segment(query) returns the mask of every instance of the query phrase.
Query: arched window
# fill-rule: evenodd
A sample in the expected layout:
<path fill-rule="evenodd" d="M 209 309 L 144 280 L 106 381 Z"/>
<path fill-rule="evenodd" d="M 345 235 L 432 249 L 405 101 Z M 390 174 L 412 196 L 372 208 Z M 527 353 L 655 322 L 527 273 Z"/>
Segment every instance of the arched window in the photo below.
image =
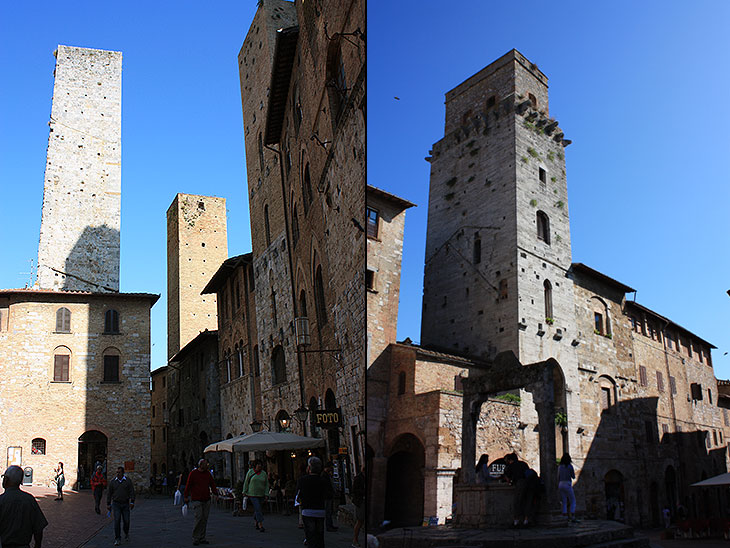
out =
<path fill-rule="evenodd" d="M 59 346 L 54 351 L 53 374 L 53 382 L 70 382 L 70 361 L 71 353 L 70 349 L 64 346 Z"/>
<path fill-rule="evenodd" d="M 292 227 L 292 233 L 293 245 L 296 246 L 299 239 L 299 229 L 297 213 L 297 208 L 295 204 L 292 211 L 292 221 L 291 219 Z"/>
<path fill-rule="evenodd" d="M 549 219 L 546 213 L 542 211 L 537 211 L 536 215 L 537 227 L 537 235 L 538 239 L 543 241 L 547 244 L 550 245 L 550 240 Z"/>
<path fill-rule="evenodd" d="M 286 366 L 283 348 L 278 344 L 272 351 L 271 365 L 272 369 L 272 385 L 275 385 L 286 382 Z"/>
<path fill-rule="evenodd" d="M 271 238 L 269 218 L 269 210 L 268 205 L 264 205 L 264 215 L 265 233 L 267 248 L 271 243 Z"/>
<path fill-rule="evenodd" d="M 400 395 L 405 394 L 406 386 L 406 373 L 403 371 L 401 371 L 398 376 L 398 395 Z"/>
<path fill-rule="evenodd" d="M 615 382 L 610 377 L 604 376 L 599 377 L 599 387 L 600 393 L 601 409 L 608 412 L 612 406 L 616 404 L 616 391 Z"/>
<path fill-rule="evenodd" d="M 61 333 L 71 333 L 71 314 L 69 308 L 62 307 L 57 310 L 56 315 L 56 327 L 55 331 Z"/>
<path fill-rule="evenodd" d="M 315 302 L 318 321 L 320 325 L 325 325 L 327 322 L 327 311 L 326 307 L 321 265 L 318 265 L 315 272 Z"/>
<path fill-rule="evenodd" d="M 253 349 L 253 361 L 254 373 L 257 378 L 260 374 L 259 356 L 258 347 L 256 344 Z"/>
<path fill-rule="evenodd" d="M 532 108 L 536 109 L 537 107 L 537 101 L 536 97 L 532 93 L 528 93 L 528 97 L 530 101 Z"/>
<path fill-rule="evenodd" d="M 104 373 L 103 382 L 115 383 L 120 382 L 120 377 L 119 373 L 120 365 L 120 353 L 118 349 L 114 348 L 107 348 L 103 354 L 103 361 Z"/>
<path fill-rule="evenodd" d="M 226 376 L 226 382 L 230 382 L 231 380 L 231 365 L 230 354 L 230 350 L 227 350 L 225 353 Z"/>
<path fill-rule="evenodd" d="M 46 455 L 46 440 L 42 438 L 36 438 L 32 440 L 31 454 L 36 455 Z"/>
<path fill-rule="evenodd" d="M 236 343 L 234 347 L 234 352 L 235 358 L 237 361 L 236 365 L 232 369 L 232 379 L 234 379 L 240 376 L 240 350 L 237 343 Z"/>
<path fill-rule="evenodd" d="M 475 237 L 473 244 L 473 263 L 478 265 L 481 261 L 481 240 L 478 234 Z"/>
<path fill-rule="evenodd" d="M 309 164 L 307 163 L 304 169 L 302 184 L 303 184 L 302 191 L 304 211 L 305 215 L 308 213 L 310 205 L 312 202 L 312 191 Z"/>
<path fill-rule="evenodd" d="M 546 320 L 549 319 L 553 319 L 552 289 L 552 286 L 549 280 L 545 280 L 543 285 L 544 287 L 544 296 L 545 316 Z"/>
<path fill-rule="evenodd" d="M 114 333 L 119 333 L 119 314 L 115 309 L 111 309 L 106 311 L 105 315 L 104 332 L 109 334 Z"/>
<path fill-rule="evenodd" d="M 306 293 L 304 289 L 303 288 L 300 292 L 299 301 L 299 313 L 300 317 L 307 317 L 307 312 Z"/>

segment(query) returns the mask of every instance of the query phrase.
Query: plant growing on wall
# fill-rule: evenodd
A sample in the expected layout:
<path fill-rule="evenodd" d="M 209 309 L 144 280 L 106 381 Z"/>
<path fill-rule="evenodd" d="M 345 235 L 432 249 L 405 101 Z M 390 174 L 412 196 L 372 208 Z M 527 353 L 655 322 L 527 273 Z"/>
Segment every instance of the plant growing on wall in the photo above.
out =
<path fill-rule="evenodd" d="M 529 161 L 527 157 L 526 156 L 522 156 L 521 159 L 522 162 L 526 164 Z"/>
<path fill-rule="evenodd" d="M 564 207 L 564 203 L 563 201 L 559 201 L 555 203 L 555 207 L 563 209 L 562 208 Z"/>
<path fill-rule="evenodd" d="M 530 202 L 530 204 L 532 207 L 536 207 L 538 202 L 537 201 L 536 199 L 532 199 Z"/>
<path fill-rule="evenodd" d="M 554 156 L 555 156 L 553 152 L 551 151 L 549 151 L 547 155 L 547 159 L 551 161 L 554 161 Z"/>
<path fill-rule="evenodd" d="M 496 396 L 495 399 L 496 399 L 512 403 L 520 403 L 522 398 L 518 395 L 510 393 L 506 393 Z"/>
<path fill-rule="evenodd" d="M 546 317 L 545 320 L 548 325 L 553 325 L 554 323 L 554 318 L 550 317 Z"/>
<path fill-rule="evenodd" d="M 533 158 L 537 158 L 539 155 L 537 151 L 533 148 L 532 147 L 528 147 L 527 151 L 529 155 L 533 157 Z"/>
<path fill-rule="evenodd" d="M 561 412 L 556 412 L 555 417 L 555 424 L 560 427 L 567 427 L 568 421 L 567 415 L 565 412 L 559 411 Z"/>

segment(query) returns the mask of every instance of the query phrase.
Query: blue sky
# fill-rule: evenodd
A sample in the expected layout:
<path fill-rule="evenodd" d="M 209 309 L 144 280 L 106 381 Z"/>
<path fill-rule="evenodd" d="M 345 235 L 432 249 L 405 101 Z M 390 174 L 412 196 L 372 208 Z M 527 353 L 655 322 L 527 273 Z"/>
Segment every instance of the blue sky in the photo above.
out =
<path fill-rule="evenodd" d="M 443 136 L 444 93 L 514 47 L 542 69 L 550 80 L 550 113 L 573 142 L 566 150 L 573 261 L 582 262 L 638 290 L 636 300 L 718 346 L 713 353 L 716 377 L 730 379 L 730 324 L 730 250 L 728 245 L 730 193 L 730 109 L 726 105 L 730 79 L 728 67 L 730 3 L 719 1 L 679 2 L 525 2 L 464 1 L 454 5 L 429 0 L 369 1 L 368 12 L 368 183 L 395 193 L 419 205 L 407 211 L 398 337 L 419 340 L 429 165 L 424 159 L 432 145 Z"/>
<path fill-rule="evenodd" d="M 177 192 L 222 196 L 227 199 L 229 255 L 251 251 L 240 91 L 236 58 L 256 9 L 256 0 L 203 3 L 186 1 L 143 2 L 135 0 L 117 3 L 81 1 L 69 2 L 3 2 L 0 7 L 0 201 L 3 221 L 0 233 L 0 288 L 22 287 L 27 283 L 30 261 L 37 259 L 47 141 L 53 87 L 54 51 L 58 44 L 123 51 L 121 291 L 161 293 L 162 297 L 152 311 L 152 369 L 166 363 L 166 211 Z"/>

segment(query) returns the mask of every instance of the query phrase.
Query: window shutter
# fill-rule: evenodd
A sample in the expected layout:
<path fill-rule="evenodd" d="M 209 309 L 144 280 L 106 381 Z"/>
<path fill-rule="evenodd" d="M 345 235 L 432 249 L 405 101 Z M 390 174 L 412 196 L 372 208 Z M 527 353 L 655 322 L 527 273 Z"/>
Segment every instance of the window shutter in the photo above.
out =
<path fill-rule="evenodd" d="M 657 370 L 656 374 L 657 382 L 657 388 L 659 392 L 663 392 L 664 390 L 663 377 L 661 372 Z"/>
<path fill-rule="evenodd" d="M 69 379 L 69 355 L 55 355 L 54 358 L 54 381 L 63 382 L 67 382 Z"/>
<path fill-rule="evenodd" d="M 675 377 L 671 376 L 669 376 L 670 389 L 672 394 L 675 395 L 677 394 L 676 381 Z"/>
<path fill-rule="evenodd" d="M 646 387 L 647 385 L 647 378 L 646 367 L 644 366 L 639 366 L 640 385 Z"/>
<path fill-rule="evenodd" d="M 104 355 L 104 382 L 119 382 L 119 356 L 115 355 Z"/>

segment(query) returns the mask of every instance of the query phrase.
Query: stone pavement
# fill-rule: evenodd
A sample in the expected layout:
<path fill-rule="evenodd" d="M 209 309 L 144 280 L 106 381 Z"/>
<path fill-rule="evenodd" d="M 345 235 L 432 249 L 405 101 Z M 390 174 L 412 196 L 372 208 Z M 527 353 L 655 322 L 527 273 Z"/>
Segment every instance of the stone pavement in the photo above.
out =
<path fill-rule="evenodd" d="M 54 488 L 35 486 L 21 486 L 22 490 L 29 492 L 35 496 L 49 523 L 44 531 L 43 548 L 106 548 L 114 545 L 113 518 L 107 518 L 104 498 L 101 517 L 94 512 L 94 503 L 91 491 L 64 491 L 64 501 L 55 501 L 56 492 Z M 208 538 L 211 547 L 270 548 L 303 548 L 303 530 L 298 529 L 298 516 L 264 513 L 265 534 L 255 530 L 252 516 L 233 517 L 230 510 L 223 510 L 212 505 L 208 523 Z M 134 508 L 131 512 L 130 542 L 121 544 L 131 548 L 160 548 L 192 546 L 192 512 L 184 519 L 180 507 L 172 505 L 172 498 L 142 495 L 138 497 Z M 325 534 L 326 548 L 347 548 L 351 546 L 352 528 L 340 523 L 339 531 Z M 359 541 L 364 545 L 364 530 Z"/>

